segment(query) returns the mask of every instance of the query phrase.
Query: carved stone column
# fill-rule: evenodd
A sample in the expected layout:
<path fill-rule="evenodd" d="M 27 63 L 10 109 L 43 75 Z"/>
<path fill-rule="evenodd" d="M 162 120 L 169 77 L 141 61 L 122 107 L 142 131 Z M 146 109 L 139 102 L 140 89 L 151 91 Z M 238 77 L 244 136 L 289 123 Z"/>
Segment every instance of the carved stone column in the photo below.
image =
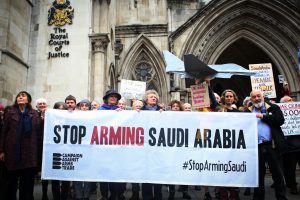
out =
<path fill-rule="evenodd" d="M 110 41 L 109 42 L 108 34 L 103 34 L 97 33 L 99 34 L 93 34 L 89 36 L 91 40 L 90 39 L 92 46 L 92 56 L 91 79 L 91 93 L 93 98 L 100 101 L 105 93 L 106 83 L 106 78 L 107 56 L 107 46 Z"/>

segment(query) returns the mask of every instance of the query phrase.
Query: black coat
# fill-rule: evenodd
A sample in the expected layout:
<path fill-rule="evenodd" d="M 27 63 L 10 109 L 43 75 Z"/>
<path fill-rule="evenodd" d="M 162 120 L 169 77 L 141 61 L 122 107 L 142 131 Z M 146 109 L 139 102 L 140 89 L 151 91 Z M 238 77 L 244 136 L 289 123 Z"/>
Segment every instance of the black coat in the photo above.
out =
<path fill-rule="evenodd" d="M 287 143 L 283 132 L 280 126 L 284 124 L 284 117 L 282 112 L 279 106 L 272 104 L 265 103 L 266 110 L 266 114 L 263 116 L 262 121 L 269 125 L 270 129 L 271 129 L 272 141 L 274 148 L 277 148 L 281 154 L 286 153 L 288 150 Z M 248 112 L 252 112 L 253 107 L 250 107 Z"/>

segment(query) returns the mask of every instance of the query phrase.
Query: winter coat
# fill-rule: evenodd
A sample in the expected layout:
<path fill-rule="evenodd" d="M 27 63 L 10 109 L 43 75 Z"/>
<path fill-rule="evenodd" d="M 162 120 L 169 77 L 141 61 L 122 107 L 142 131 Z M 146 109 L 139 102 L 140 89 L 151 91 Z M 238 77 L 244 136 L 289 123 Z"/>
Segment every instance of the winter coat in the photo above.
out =
<path fill-rule="evenodd" d="M 270 126 L 271 132 L 273 147 L 278 149 L 281 154 L 286 153 L 288 150 L 287 143 L 282 130 L 280 126 L 284 124 L 284 117 L 282 112 L 279 106 L 272 104 L 264 103 L 266 108 L 266 112 L 261 120 L 265 123 Z M 253 108 L 254 110 L 253 105 L 251 108 L 250 106 L 248 112 L 252 112 Z"/>
<path fill-rule="evenodd" d="M 20 142 L 20 152 L 21 157 L 19 161 L 16 161 L 15 157 L 16 157 L 17 130 L 19 125 L 20 119 L 19 108 L 12 108 L 5 114 L 4 123 L 2 129 L 1 137 L 0 142 L 0 153 L 4 152 L 5 156 L 5 164 L 8 170 L 16 170 L 30 168 L 34 168 L 38 167 L 38 155 L 41 154 L 40 149 L 42 140 L 42 133 L 40 128 L 40 124 L 41 124 L 39 115 L 36 110 L 32 109 L 28 109 L 28 114 L 31 120 L 32 125 L 32 129 L 31 134 L 27 135 L 22 135 Z"/>

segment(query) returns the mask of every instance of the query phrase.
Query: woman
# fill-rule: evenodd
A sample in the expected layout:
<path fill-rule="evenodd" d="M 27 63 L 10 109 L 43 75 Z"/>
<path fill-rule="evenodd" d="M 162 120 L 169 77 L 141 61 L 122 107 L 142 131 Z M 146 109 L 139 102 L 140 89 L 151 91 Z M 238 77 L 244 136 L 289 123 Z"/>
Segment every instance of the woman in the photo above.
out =
<path fill-rule="evenodd" d="M 38 165 L 38 154 L 39 150 L 38 147 L 42 141 L 42 133 L 39 132 L 40 118 L 37 112 L 32 108 L 31 103 L 32 99 L 30 94 L 26 91 L 22 91 L 17 94 L 13 107 L 5 114 L 3 129 L 1 134 L 0 153 L 0 160 L 5 162 L 8 171 L 7 172 L 6 199 L 13 200 L 17 199 L 16 194 L 19 187 L 19 200 L 33 200 L 34 180 Z"/>
<path fill-rule="evenodd" d="M 184 111 L 184 106 L 183 108 L 182 102 L 181 102 L 177 100 L 172 100 L 169 104 L 170 108 L 171 106 L 171 111 Z M 183 195 L 182 199 L 191 199 L 191 197 L 188 193 L 188 185 L 180 185 L 180 191 L 182 191 Z M 168 200 L 174 200 L 175 198 L 175 185 L 169 185 L 169 195 Z"/>
<path fill-rule="evenodd" d="M 139 200 L 139 194 L 140 188 L 139 183 L 132 183 L 132 195 L 129 200 Z M 138 111 L 138 113 L 143 106 L 143 102 L 139 100 L 135 100 L 132 105 L 132 110 Z"/>
<path fill-rule="evenodd" d="M 141 110 L 154 111 L 163 111 L 163 109 L 158 105 L 159 103 L 159 98 L 158 93 L 154 90 L 147 90 L 144 95 L 143 97 L 143 101 L 145 105 L 141 108 Z M 162 186 L 161 184 L 157 184 L 143 183 L 142 186 L 142 194 L 143 200 L 152 200 L 153 198 L 158 200 L 162 199 Z M 153 195 L 153 191 L 154 189 L 154 193 Z"/>
<path fill-rule="evenodd" d="M 222 110 L 221 108 L 220 112 L 241 112 L 236 108 L 233 106 L 238 102 L 238 98 L 236 94 L 233 90 L 229 89 L 228 89 L 224 91 L 221 96 Z M 226 200 L 228 199 L 235 200 L 239 199 L 239 189 L 236 187 L 219 187 L 220 200 Z M 230 196 L 228 198 L 228 192 Z"/>
<path fill-rule="evenodd" d="M 52 180 L 52 188 L 53 200 L 66 200 L 68 198 L 70 183 L 69 181 L 66 181 Z M 56 109 L 63 110 L 67 110 L 67 107 L 65 103 L 63 102 L 56 102 L 53 108 Z"/>
<path fill-rule="evenodd" d="M 102 198 L 103 199 L 108 199 L 108 190 L 110 190 L 111 194 L 109 198 L 110 200 L 114 200 L 117 199 L 121 200 L 125 199 L 124 194 L 126 188 L 126 184 L 122 183 L 109 182 L 100 182 L 100 187 Z M 117 105 L 119 100 L 121 99 L 121 95 L 116 91 L 112 89 L 110 90 L 108 90 L 103 98 L 103 100 L 104 104 L 97 110 L 120 110 L 120 109 Z"/>
<path fill-rule="evenodd" d="M 75 192 L 75 196 L 76 200 L 88 200 L 90 195 L 91 186 L 91 182 L 89 182 L 75 181 L 74 184 Z M 91 102 L 88 100 L 84 99 L 79 102 L 79 109 L 82 111 L 87 111 L 91 110 Z"/>

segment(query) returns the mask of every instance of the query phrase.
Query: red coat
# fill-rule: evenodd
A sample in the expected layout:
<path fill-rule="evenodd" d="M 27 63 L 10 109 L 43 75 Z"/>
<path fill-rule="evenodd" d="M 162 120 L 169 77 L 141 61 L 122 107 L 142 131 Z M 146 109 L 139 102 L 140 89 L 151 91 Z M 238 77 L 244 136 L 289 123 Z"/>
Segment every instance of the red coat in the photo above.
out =
<path fill-rule="evenodd" d="M 29 168 L 34 168 L 38 167 L 38 155 L 41 150 L 39 147 L 41 142 L 42 134 L 40 127 L 41 120 L 38 114 L 34 109 L 30 109 L 28 112 L 32 122 L 32 133 L 28 136 L 22 137 L 21 142 L 21 160 L 18 162 L 15 161 L 16 149 L 17 132 L 17 128 L 19 124 L 20 118 L 18 109 L 12 108 L 5 114 L 4 123 L 2 129 L 0 141 L 0 152 L 4 152 L 5 156 L 5 164 L 8 170 L 15 170 Z"/>

